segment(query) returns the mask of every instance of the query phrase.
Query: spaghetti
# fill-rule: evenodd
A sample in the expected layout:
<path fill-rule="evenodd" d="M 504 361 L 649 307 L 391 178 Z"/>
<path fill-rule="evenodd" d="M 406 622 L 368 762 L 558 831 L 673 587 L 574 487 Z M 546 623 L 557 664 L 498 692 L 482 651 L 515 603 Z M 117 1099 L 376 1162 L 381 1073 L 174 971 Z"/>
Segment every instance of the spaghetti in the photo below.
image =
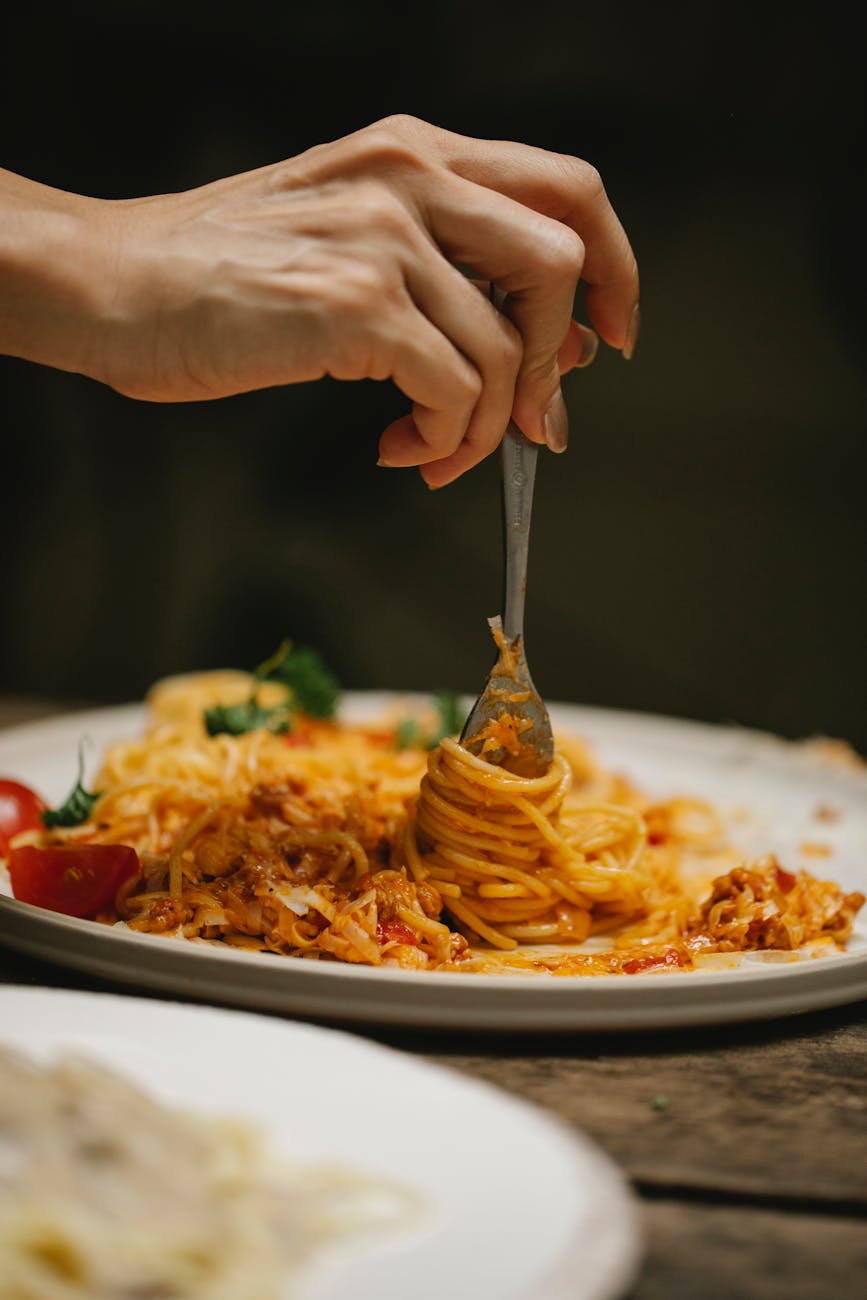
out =
<path fill-rule="evenodd" d="M 708 952 L 734 952 L 759 947 L 797 948 L 815 942 L 844 945 L 864 897 L 802 871 L 796 877 L 769 858 L 746 863 L 727 840 L 713 807 L 693 798 L 654 801 L 623 778 L 600 767 L 578 741 L 559 735 L 553 764 L 542 777 L 519 777 L 470 753 L 448 735 L 429 752 L 417 744 L 402 745 L 395 720 L 371 727 L 298 716 L 288 735 L 261 728 L 239 735 L 209 735 L 203 721 L 208 708 L 232 706 L 251 692 L 247 673 L 210 673 L 160 682 L 149 695 L 150 719 L 144 737 L 109 746 L 95 782 L 101 793 L 85 822 L 75 828 L 26 833 L 15 841 L 45 846 L 125 845 L 135 849 L 139 869 L 121 881 L 95 919 L 153 932 L 308 959 L 443 970 L 549 970 L 560 974 L 624 972 L 692 966 Z"/>
<path fill-rule="evenodd" d="M 639 915 L 650 880 L 645 864 L 646 828 L 638 810 L 599 800 L 580 801 L 572 796 L 573 772 L 564 754 L 558 753 L 546 775 L 536 778 L 519 777 L 470 753 L 448 737 L 432 755 L 422 784 L 415 821 L 408 824 L 404 850 L 413 879 L 434 881 L 451 916 L 496 948 L 510 950 L 522 942 L 582 941 L 595 929 Z"/>

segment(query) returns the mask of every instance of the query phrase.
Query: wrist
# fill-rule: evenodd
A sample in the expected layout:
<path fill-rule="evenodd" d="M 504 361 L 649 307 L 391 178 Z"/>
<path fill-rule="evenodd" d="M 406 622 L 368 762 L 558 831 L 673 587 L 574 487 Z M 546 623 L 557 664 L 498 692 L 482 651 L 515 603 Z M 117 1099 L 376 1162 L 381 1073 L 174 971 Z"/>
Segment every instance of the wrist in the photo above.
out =
<path fill-rule="evenodd" d="M 2 353 L 73 372 L 94 375 L 94 357 L 100 322 L 110 290 L 105 240 L 100 238 L 104 210 L 112 206 L 99 200 L 65 192 L 0 171 L 0 349 Z"/>

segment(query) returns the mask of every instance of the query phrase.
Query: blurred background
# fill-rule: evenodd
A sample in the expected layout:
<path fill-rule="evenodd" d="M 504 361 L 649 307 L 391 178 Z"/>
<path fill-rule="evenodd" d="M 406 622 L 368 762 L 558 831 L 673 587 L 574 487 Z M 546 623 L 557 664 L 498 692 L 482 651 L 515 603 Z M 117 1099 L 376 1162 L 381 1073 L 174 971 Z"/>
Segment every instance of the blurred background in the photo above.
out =
<path fill-rule="evenodd" d="M 335 0 L 317 5 L 82 1 L 74 6 L 6 8 L 2 166 L 51 185 L 108 198 L 178 190 L 281 159 L 400 110 L 470 136 L 509 138 L 580 156 L 597 165 L 636 250 L 642 274 L 642 337 L 632 363 L 603 347 L 594 366 L 565 380 L 573 437 L 565 457 L 540 456 L 528 585 L 527 642 L 535 679 L 546 698 L 762 727 L 788 736 L 839 735 L 867 752 L 865 430 L 864 151 L 864 16 L 823 4 L 524 5 L 446 0 L 425 9 Z M 377 435 L 407 404 L 389 384 L 327 382 L 174 407 L 133 402 L 86 379 L 0 358 L 3 486 L 0 534 L 6 559 L 0 643 L 0 692 L 97 703 L 137 698 L 156 676 L 200 667 L 255 665 L 286 635 L 319 648 L 347 687 L 477 690 L 492 660 L 486 618 L 500 609 L 499 468 L 495 457 L 446 490 L 431 494 L 414 472 L 377 469 Z"/>

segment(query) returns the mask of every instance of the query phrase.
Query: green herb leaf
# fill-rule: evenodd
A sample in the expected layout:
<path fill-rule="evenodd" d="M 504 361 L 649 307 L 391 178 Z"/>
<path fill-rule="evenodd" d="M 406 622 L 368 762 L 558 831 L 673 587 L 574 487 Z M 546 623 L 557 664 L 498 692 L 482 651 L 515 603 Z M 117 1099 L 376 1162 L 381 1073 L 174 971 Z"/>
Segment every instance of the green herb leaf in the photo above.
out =
<path fill-rule="evenodd" d="M 398 724 L 396 738 L 396 746 L 398 750 L 404 750 L 416 744 L 420 744 L 419 736 L 420 728 L 417 720 L 413 718 L 405 718 Z"/>
<path fill-rule="evenodd" d="M 305 647 L 294 648 L 289 640 L 284 640 L 274 654 L 257 667 L 252 674 L 255 683 L 265 682 L 276 683 L 286 688 L 286 702 L 272 708 L 266 708 L 260 705 L 255 687 L 249 699 L 233 705 L 219 705 L 205 711 L 204 722 L 209 735 L 227 734 L 240 735 L 258 729 L 265 729 L 277 734 L 291 730 L 296 709 L 319 718 L 332 718 L 341 692 L 337 681 L 325 666 L 316 651 Z"/>
<path fill-rule="evenodd" d="M 448 691 L 440 691 L 434 697 L 437 713 L 437 725 L 434 732 L 422 733 L 418 719 L 410 717 L 403 719 L 397 726 L 396 747 L 399 751 L 413 746 L 429 749 L 435 748 L 444 737 L 458 734 L 462 728 L 465 715 L 457 695 Z"/>
<path fill-rule="evenodd" d="M 262 728 L 278 735 L 290 731 L 292 723 L 292 713 L 288 703 L 269 709 L 263 708 L 254 696 L 238 704 L 224 706 L 219 705 L 205 711 L 204 716 L 205 726 L 210 736 L 221 734 L 239 735 Z"/>
<path fill-rule="evenodd" d="M 427 746 L 433 749 L 444 737 L 455 735 L 461 731 L 465 719 L 465 715 L 460 703 L 458 695 L 448 691 L 440 691 L 435 695 L 439 724 L 438 731 Z"/>
<path fill-rule="evenodd" d="M 288 687 L 292 694 L 294 704 L 302 711 L 312 716 L 326 719 L 334 716 L 340 695 L 340 686 L 333 674 L 328 670 L 317 652 L 309 647 L 294 647 L 289 640 L 285 640 L 276 652 L 255 670 L 256 680 L 280 682 Z"/>
<path fill-rule="evenodd" d="M 87 820 L 95 804 L 101 796 L 101 792 L 87 792 L 82 783 L 84 761 L 83 746 L 80 745 L 78 774 L 75 786 L 65 800 L 57 809 L 44 811 L 41 815 L 41 820 L 47 829 L 58 827 L 73 827 L 81 824 Z"/>

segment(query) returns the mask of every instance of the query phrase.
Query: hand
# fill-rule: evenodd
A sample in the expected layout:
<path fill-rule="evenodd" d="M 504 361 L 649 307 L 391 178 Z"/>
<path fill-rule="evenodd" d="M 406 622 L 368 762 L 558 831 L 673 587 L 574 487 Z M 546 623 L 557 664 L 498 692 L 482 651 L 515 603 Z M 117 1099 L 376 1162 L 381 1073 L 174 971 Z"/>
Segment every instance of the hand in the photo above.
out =
<path fill-rule="evenodd" d="M 413 403 L 412 412 L 387 427 L 380 440 L 380 464 L 419 465 L 428 484 L 440 487 L 496 448 L 511 414 L 528 437 L 563 451 L 568 434 L 559 375 L 594 354 L 597 336 L 572 320 L 573 297 L 582 278 L 590 321 L 604 341 L 630 355 L 637 327 L 638 280 L 635 259 L 597 173 L 586 162 L 518 144 L 467 139 L 410 118 L 396 116 L 283 162 L 182 193 L 137 200 L 108 201 L 72 199 L 86 246 L 77 259 L 89 278 L 84 322 L 77 321 L 77 340 L 57 363 L 90 375 L 128 395 L 154 401 L 200 400 L 322 377 L 392 379 Z M 504 314 L 498 311 L 455 264 L 508 293 Z"/>

